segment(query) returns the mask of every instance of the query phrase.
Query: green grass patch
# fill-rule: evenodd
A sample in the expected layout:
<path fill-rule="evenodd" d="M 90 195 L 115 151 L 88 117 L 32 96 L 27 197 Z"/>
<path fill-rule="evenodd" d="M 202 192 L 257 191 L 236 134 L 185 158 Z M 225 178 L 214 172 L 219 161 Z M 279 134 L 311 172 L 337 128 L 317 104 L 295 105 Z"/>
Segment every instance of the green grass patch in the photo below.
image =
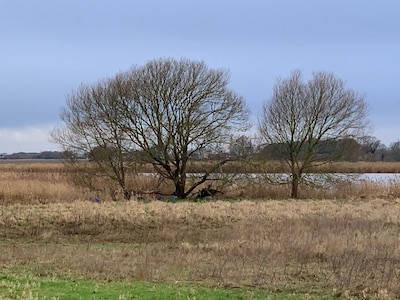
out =
<path fill-rule="evenodd" d="M 183 299 L 187 300 L 192 299 L 207 299 L 211 300 L 216 299 L 268 299 L 272 300 L 295 299 L 335 299 L 332 297 L 313 296 L 305 294 L 272 293 L 258 289 L 250 289 L 246 288 L 236 289 L 227 289 L 197 286 L 193 284 L 170 284 L 139 282 L 103 282 L 88 280 L 81 280 L 52 278 L 42 277 L 10 275 L 0 275 L 0 299 L 60 299 L 64 300 L 91 299 L 95 300 L 106 299 L 115 299 L 119 300 L 128 299 L 140 299 L 144 300 L 165 299 Z"/>

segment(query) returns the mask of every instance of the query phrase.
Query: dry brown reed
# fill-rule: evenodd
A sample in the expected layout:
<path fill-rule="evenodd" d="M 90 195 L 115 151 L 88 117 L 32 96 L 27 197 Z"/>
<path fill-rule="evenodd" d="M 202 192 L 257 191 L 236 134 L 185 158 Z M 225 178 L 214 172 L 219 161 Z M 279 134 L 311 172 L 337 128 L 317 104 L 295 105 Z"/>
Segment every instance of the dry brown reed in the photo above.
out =
<path fill-rule="evenodd" d="M 111 201 L 113 192 L 119 187 L 105 176 L 94 176 L 89 173 L 80 172 L 67 168 L 61 163 L 0 163 L 0 204 L 6 205 L 15 204 L 41 204 L 80 201 L 94 199 L 97 195 L 103 201 Z M 345 182 L 333 186 L 321 188 L 303 185 L 300 190 L 300 197 L 304 199 L 373 199 L 377 198 L 392 199 L 400 196 L 400 176 L 382 181 L 375 181 Z M 212 182 L 212 187 L 222 190 L 223 194 L 217 194 L 217 199 L 286 199 L 290 193 L 289 185 L 273 185 L 264 180 L 250 176 L 239 180 L 219 181 Z M 148 191 L 157 190 L 166 194 L 171 194 L 174 188 L 170 182 L 161 180 L 158 176 L 138 175 L 131 173 L 126 180 L 128 188 L 139 191 Z M 359 171 L 372 170 L 371 163 L 359 163 Z M 277 171 L 281 165 L 270 161 L 268 169 Z M 379 163 L 379 170 L 390 170 L 387 165 Z M 123 199 L 122 192 L 117 198 Z M 147 171 L 148 165 L 143 169 Z"/>
<path fill-rule="evenodd" d="M 110 280 L 188 281 L 227 286 L 252 286 L 276 290 L 289 289 L 312 293 L 333 293 L 355 299 L 400 299 L 400 180 L 396 178 L 380 182 L 345 183 L 325 189 L 302 187 L 302 198 L 323 200 L 286 200 L 289 187 L 269 184 L 265 181 L 243 178 L 224 188 L 224 194 L 218 196 L 229 201 L 189 202 L 170 203 L 155 201 L 144 203 L 133 201 L 111 201 L 109 193 L 113 185 L 103 177 L 95 178 L 94 185 L 109 189 L 98 190 L 74 183 L 75 174 L 65 170 L 62 164 L 0 164 L 0 252 L 1 272 L 15 272 L 19 270 L 47 276 L 74 276 Z M 159 184 L 154 177 L 133 176 L 128 179 L 131 185 L 139 189 L 150 189 Z M 100 196 L 101 203 L 90 202 L 96 194 Z M 172 187 L 166 185 L 161 187 L 167 190 Z"/>
<path fill-rule="evenodd" d="M 323 186 L 315 186 L 303 184 L 300 187 L 300 199 L 337 199 L 342 200 L 365 199 L 374 199 L 378 198 L 385 199 L 392 199 L 400 197 L 400 175 L 395 175 L 389 178 L 383 178 L 379 180 L 359 180 L 351 180 L 352 176 L 347 180 L 334 184 Z M 286 199 L 290 193 L 290 186 L 286 184 L 274 184 L 262 179 L 247 178 L 237 181 L 224 189 L 225 193 L 219 198 L 250 199 Z"/>
<path fill-rule="evenodd" d="M 322 170 L 330 172 L 341 173 L 400 173 L 400 162 L 371 162 L 362 161 L 358 162 L 335 162 L 327 169 L 323 166 Z"/>
<path fill-rule="evenodd" d="M 400 199 L 343 202 L 331 201 L 256 201 L 193 203 L 184 202 L 176 203 L 153 202 L 144 204 L 135 201 L 100 203 L 80 202 L 25 206 L 2 206 L 0 214 L 0 224 L 2 272 L 13 272 L 20 269 L 42 276 L 67 276 L 93 278 L 104 280 L 142 280 L 167 282 L 186 281 L 230 287 L 249 286 L 278 290 L 287 289 L 314 294 L 328 293 L 362 299 L 399 299 L 400 292 Z"/>

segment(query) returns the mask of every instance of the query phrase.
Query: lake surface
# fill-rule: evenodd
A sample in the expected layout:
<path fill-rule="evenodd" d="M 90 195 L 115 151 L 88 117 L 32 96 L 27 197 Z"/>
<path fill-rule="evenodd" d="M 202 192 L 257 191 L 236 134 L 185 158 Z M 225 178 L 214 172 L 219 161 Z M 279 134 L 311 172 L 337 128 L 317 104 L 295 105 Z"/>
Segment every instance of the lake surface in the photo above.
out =
<path fill-rule="evenodd" d="M 338 183 L 351 182 L 356 184 L 359 183 L 367 182 L 383 184 L 388 184 L 394 182 L 400 182 L 400 174 L 396 173 L 331 173 L 323 174 L 315 173 L 303 174 L 302 179 L 303 181 L 315 184 L 321 186 L 327 186 L 334 185 Z M 278 183 L 287 183 L 290 179 L 290 174 L 277 173 L 273 174 L 253 174 L 250 176 L 256 180 L 264 180 L 273 182 Z"/>
<path fill-rule="evenodd" d="M 400 181 L 400 174 L 398 173 L 366 173 L 362 174 L 358 174 L 359 176 L 358 180 L 376 181 L 381 182 L 388 182 L 393 180 L 397 180 Z"/>
<path fill-rule="evenodd" d="M 304 178 L 312 181 L 316 181 L 319 183 L 323 183 L 336 181 L 340 181 L 363 182 L 367 181 L 383 183 L 388 183 L 392 181 L 400 181 L 400 173 L 336 173 L 320 174 L 315 173 L 311 174 L 303 174 Z M 241 179 L 248 178 L 248 179 L 263 180 L 264 179 L 274 181 L 281 181 L 283 182 L 288 180 L 291 174 L 285 173 L 277 173 L 261 174 L 257 173 L 251 174 L 239 174 L 215 173 L 211 174 L 210 178 L 215 179 L 222 178 Z M 202 177 L 205 174 L 199 173 L 187 173 L 187 177 L 198 178 Z M 141 173 L 138 175 L 149 176 L 157 176 L 157 173 Z"/>

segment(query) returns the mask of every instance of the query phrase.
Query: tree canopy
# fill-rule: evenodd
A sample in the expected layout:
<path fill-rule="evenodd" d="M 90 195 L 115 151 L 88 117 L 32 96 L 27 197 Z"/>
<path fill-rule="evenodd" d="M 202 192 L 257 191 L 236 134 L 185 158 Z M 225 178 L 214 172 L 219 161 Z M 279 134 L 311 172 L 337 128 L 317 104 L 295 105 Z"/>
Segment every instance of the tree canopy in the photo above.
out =
<path fill-rule="evenodd" d="M 152 164 L 160 175 L 174 183 L 176 197 L 185 198 L 198 186 L 208 180 L 210 173 L 226 161 L 219 161 L 203 172 L 202 176 L 188 186 L 186 172 L 189 161 L 197 152 L 229 141 L 232 131 L 237 132 L 248 128 L 249 111 L 243 98 L 228 88 L 229 75 L 226 70 L 208 68 L 204 62 L 181 59 L 164 58 L 151 61 L 142 66 L 134 66 L 128 71 L 119 73 L 112 78 L 90 85 L 83 85 L 67 99 L 67 106 L 61 111 L 61 118 L 65 126 L 52 132 L 53 139 L 67 150 L 101 153 L 103 158 L 95 161 L 114 174 L 122 188 L 126 188 L 124 180 L 124 153 L 132 152 L 141 154 L 140 160 Z M 99 147 L 113 149 L 111 159 L 104 164 L 104 151 L 92 151 Z"/>
<path fill-rule="evenodd" d="M 291 171 L 290 181 L 292 186 L 291 197 L 298 198 L 298 185 L 301 181 L 304 173 L 311 172 L 319 165 L 328 163 L 343 155 L 344 145 L 347 141 L 364 136 L 367 128 L 367 107 L 364 97 L 353 90 L 345 87 L 345 83 L 333 74 L 326 72 L 315 72 L 309 81 L 304 82 L 301 71 L 296 70 L 288 78 L 278 80 L 275 86 L 271 100 L 263 104 L 263 109 L 259 119 L 259 132 L 266 143 L 275 146 L 280 156 L 288 165 Z M 332 145 L 331 141 L 341 141 L 334 144 L 341 145 L 335 150 L 330 149 L 322 157 L 317 155 L 324 145 Z"/>

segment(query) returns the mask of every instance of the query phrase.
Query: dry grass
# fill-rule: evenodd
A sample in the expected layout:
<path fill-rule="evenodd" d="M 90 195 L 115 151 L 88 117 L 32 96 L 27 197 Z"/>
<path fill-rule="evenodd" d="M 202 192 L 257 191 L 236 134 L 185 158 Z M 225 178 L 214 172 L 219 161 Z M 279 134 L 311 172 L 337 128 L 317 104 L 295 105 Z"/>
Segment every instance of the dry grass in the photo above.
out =
<path fill-rule="evenodd" d="M 268 184 L 264 181 L 240 181 L 225 189 L 222 197 L 231 200 L 200 203 L 181 202 L 177 203 L 124 201 L 112 202 L 108 193 L 113 185 L 103 178 L 95 178 L 94 185 L 108 188 L 101 191 L 73 184 L 77 174 L 66 172 L 61 164 L 0 164 L 0 260 L 1 272 L 32 272 L 37 275 L 82 277 L 109 280 L 187 281 L 226 286 L 253 286 L 275 290 L 290 289 L 315 293 L 331 293 L 359 299 L 400 299 L 400 180 L 346 184 L 327 189 L 302 188 L 302 197 L 321 200 L 282 200 L 266 201 L 265 199 L 285 199 L 289 187 Z M 131 184 L 143 189 L 150 188 L 156 183 L 152 177 L 131 177 Z M 88 201 L 98 194 L 102 198 L 101 204 Z M 251 199 L 263 200 L 232 201 L 232 199 Z"/>
<path fill-rule="evenodd" d="M 6 205 L 15 204 L 42 204 L 93 200 L 95 196 L 100 196 L 101 199 L 106 201 L 111 200 L 111 196 L 118 187 L 115 183 L 105 176 L 96 176 L 90 175 L 91 172 L 80 172 L 65 166 L 61 163 L 0 163 L 0 204 Z M 132 176 L 127 178 L 127 183 L 130 188 L 137 190 L 150 190 L 160 186 L 164 189 L 171 189 L 171 187 L 160 181 L 157 177 L 147 176 Z M 123 198 L 122 193 L 118 198 Z M 85 164 L 83 169 L 89 166 Z"/>
<path fill-rule="evenodd" d="M 186 281 L 225 286 L 251 286 L 275 290 L 290 289 L 312 293 L 328 292 L 359 298 L 400 298 L 400 200 L 341 203 L 332 201 L 256 201 L 196 203 L 171 203 L 157 202 L 147 203 L 129 202 L 97 203 L 83 202 L 29 206 L 3 206 L 0 215 L 0 224 L 2 272 L 28 271 L 40 276 L 67 276 L 91 278 L 106 280 L 142 280 L 167 282 Z"/>
<path fill-rule="evenodd" d="M 400 162 L 366 162 L 360 161 L 362 162 L 337 162 L 333 164 L 331 168 L 325 171 L 340 173 L 400 173 Z"/>
<path fill-rule="evenodd" d="M 25 204 L 53 203 L 63 201 L 67 201 L 88 199 L 87 191 L 77 189 L 71 186 L 62 164 L 41 163 L 33 164 L 12 163 L 8 164 L 0 164 L 0 204 L 14 204 L 18 203 Z"/>
<path fill-rule="evenodd" d="M 334 185 L 326 186 L 317 186 L 301 185 L 299 194 L 301 199 L 334 199 L 345 200 L 374 199 L 378 198 L 383 199 L 394 199 L 400 197 L 400 175 L 394 176 L 390 179 L 378 180 L 368 180 L 346 181 L 340 182 Z M 285 185 L 271 184 L 263 180 L 255 180 L 251 178 L 239 181 L 234 184 L 224 188 L 225 193 L 220 198 L 250 199 L 286 199 L 290 193 L 290 185 Z"/>
<path fill-rule="evenodd" d="M 0 204 L 42 204 L 90 200 L 97 196 L 103 201 L 110 201 L 112 193 L 119 187 L 105 177 L 100 176 L 94 177 L 87 174 L 73 172 L 61 163 L 0 163 Z M 317 188 L 303 185 L 300 190 L 300 198 L 337 199 L 373 199 L 377 198 L 390 199 L 400 197 L 400 177 L 383 182 L 376 182 L 344 183 L 328 188 Z M 234 184 L 220 186 L 218 181 L 213 183 L 214 188 L 222 189 L 224 193 L 218 195 L 218 199 L 286 199 L 290 193 L 288 185 L 272 185 L 265 181 L 249 178 L 236 181 Z M 173 187 L 170 182 L 160 181 L 158 177 L 148 176 L 136 176 L 132 175 L 127 178 L 128 186 L 135 190 L 159 190 L 165 193 L 173 193 Z M 337 165 L 338 170 L 367 172 L 381 170 L 388 172 L 395 171 L 400 164 L 372 163 L 346 163 L 342 165 Z M 278 171 L 282 165 L 268 161 L 266 170 Z M 144 170 L 147 171 L 148 166 L 144 166 Z M 118 195 L 121 200 L 123 195 Z"/>

